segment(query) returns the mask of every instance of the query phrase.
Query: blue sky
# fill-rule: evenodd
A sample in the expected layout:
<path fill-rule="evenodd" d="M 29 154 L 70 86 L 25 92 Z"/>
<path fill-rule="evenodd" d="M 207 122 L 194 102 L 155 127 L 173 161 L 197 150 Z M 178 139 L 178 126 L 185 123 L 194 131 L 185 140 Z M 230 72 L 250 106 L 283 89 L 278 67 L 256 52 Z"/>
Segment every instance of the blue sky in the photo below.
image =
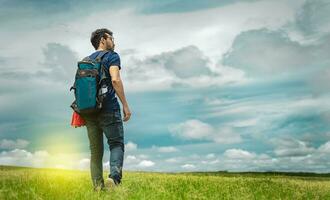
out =
<path fill-rule="evenodd" d="M 121 74 L 128 101 L 133 114 L 130 121 L 124 123 L 126 149 L 124 165 L 125 170 L 168 171 L 266 171 L 270 170 L 287 171 L 330 172 L 330 98 L 328 81 L 330 77 L 329 60 L 330 24 L 330 3 L 324 0 L 286 0 L 272 1 L 268 0 L 188 1 L 100 1 L 96 4 L 91 1 L 14 1 L 2 0 L 0 8 L 0 53 L 1 80 L 0 89 L 0 164 L 26 166 L 89 169 L 89 150 L 86 128 L 70 128 L 72 110 L 69 106 L 73 100 L 73 94 L 68 91 L 74 80 L 76 62 L 92 52 L 93 48 L 89 41 L 91 32 L 104 26 L 114 32 L 116 51 L 121 57 L 122 67 Z M 109 153 L 105 145 L 104 168 L 108 167 Z"/>

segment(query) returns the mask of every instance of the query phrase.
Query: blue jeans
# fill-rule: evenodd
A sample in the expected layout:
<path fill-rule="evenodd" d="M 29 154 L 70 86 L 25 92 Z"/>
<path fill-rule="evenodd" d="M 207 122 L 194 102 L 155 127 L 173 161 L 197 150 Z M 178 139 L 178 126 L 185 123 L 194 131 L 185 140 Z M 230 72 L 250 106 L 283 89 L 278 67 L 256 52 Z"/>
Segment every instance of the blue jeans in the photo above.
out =
<path fill-rule="evenodd" d="M 91 152 L 90 167 L 92 181 L 94 187 L 100 186 L 104 187 L 103 170 L 103 162 L 102 162 L 104 150 L 103 139 L 103 133 L 105 134 L 110 151 L 110 172 L 109 177 L 113 178 L 116 183 L 121 183 L 124 152 L 124 136 L 123 123 L 120 109 L 116 109 L 111 112 L 107 111 L 102 111 L 96 114 L 81 114 L 82 118 L 85 120 L 88 134 L 90 151 Z"/>

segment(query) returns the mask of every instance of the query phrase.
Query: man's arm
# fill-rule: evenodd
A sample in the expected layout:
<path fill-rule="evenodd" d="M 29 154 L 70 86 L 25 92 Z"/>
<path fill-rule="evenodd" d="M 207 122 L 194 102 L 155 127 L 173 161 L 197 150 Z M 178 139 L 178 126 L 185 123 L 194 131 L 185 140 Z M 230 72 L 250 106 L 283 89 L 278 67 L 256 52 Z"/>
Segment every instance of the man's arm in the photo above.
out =
<path fill-rule="evenodd" d="M 123 121 L 128 121 L 131 115 L 131 113 L 125 96 L 124 89 L 122 81 L 120 77 L 119 67 L 117 66 L 112 66 L 110 67 L 109 68 L 109 72 L 112 80 L 112 84 L 115 91 L 121 102 L 123 106 L 124 117 Z"/>

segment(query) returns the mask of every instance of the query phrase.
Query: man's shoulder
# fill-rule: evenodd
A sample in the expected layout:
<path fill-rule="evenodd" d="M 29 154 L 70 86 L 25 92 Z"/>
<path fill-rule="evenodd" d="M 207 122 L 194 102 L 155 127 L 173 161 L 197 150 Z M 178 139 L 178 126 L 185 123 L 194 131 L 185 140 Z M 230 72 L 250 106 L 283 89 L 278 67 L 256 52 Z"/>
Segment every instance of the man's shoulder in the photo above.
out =
<path fill-rule="evenodd" d="M 88 57 L 93 58 L 91 59 L 95 59 L 99 53 L 101 51 L 95 51 L 91 53 Z"/>
<path fill-rule="evenodd" d="M 118 68 L 121 69 L 121 66 L 120 61 L 121 63 L 120 59 L 121 60 L 118 53 L 114 51 L 111 51 L 106 58 L 106 65 L 110 67 L 111 65 L 115 65 L 120 67 Z"/>
<path fill-rule="evenodd" d="M 119 54 L 117 52 L 113 51 L 108 51 L 106 55 L 106 56 L 111 57 L 119 57 Z"/>
<path fill-rule="evenodd" d="M 105 57 L 105 62 L 108 62 L 107 65 L 111 64 L 112 62 L 116 62 L 116 63 L 120 62 L 120 57 L 118 53 L 114 51 L 109 51 L 109 53 L 108 51 L 104 57 Z"/>
<path fill-rule="evenodd" d="M 108 51 L 104 54 L 103 58 L 110 59 L 111 59 L 115 58 L 120 57 L 118 53 L 114 51 Z M 91 53 L 88 57 L 92 58 L 93 59 L 94 59 L 98 56 L 101 51 L 95 51 Z"/>

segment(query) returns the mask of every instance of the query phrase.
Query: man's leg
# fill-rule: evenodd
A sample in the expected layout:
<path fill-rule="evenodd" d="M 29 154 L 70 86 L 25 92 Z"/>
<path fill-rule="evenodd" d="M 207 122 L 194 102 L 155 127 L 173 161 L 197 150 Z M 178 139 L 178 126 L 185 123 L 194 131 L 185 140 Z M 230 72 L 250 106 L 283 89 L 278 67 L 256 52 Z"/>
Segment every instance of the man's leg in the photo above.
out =
<path fill-rule="evenodd" d="M 84 119 L 86 123 L 87 131 L 88 132 L 89 144 L 91 155 L 90 166 L 91 176 L 94 188 L 100 186 L 101 188 L 104 187 L 103 172 L 103 165 L 102 161 L 104 149 L 103 146 L 103 132 L 99 124 L 97 117 L 97 115 L 84 115 Z"/>
<path fill-rule="evenodd" d="M 123 123 L 120 110 L 115 110 L 112 112 L 102 113 L 100 116 L 100 121 L 103 131 L 107 138 L 107 142 L 109 146 L 110 152 L 110 173 L 109 178 L 110 176 L 114 180 L 116 184 L 120 184 L 122 177 L 122 172 L 124 153 L 124 134 Z"/>

